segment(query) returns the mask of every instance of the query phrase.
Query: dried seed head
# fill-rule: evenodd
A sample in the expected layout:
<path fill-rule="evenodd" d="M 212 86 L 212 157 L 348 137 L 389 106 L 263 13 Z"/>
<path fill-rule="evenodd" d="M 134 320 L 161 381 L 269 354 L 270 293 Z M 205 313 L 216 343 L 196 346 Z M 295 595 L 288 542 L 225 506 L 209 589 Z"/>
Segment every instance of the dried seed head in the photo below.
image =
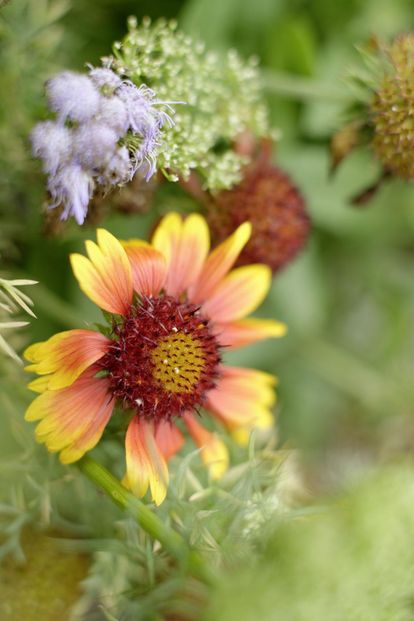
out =
<path fill-rule="evenodd" d="M 245 170 L 241 183 L 230 190 L 223 191 L 214 198 L 214 202 L 210 204 L 207 218 L 211 227 L 213 239 L 217 244 L 225 239 L 244 221 L 251 221 L 253 230 L 251 238 L 238 259 L 238 264 L 263 263 L 268 265 L 274 273 L 278 271 L 286 264 L 302 249 L 309 235 L 310 222 L 302 196 L 287 174 L 262 156 Z"/>
<path fill-rule="evenodd" d="M 371 105 L 371 111 L 374 128 L 373 147 L 376 154 L 386 170 L 397 176 L 410 180 L 414 180 L 414 34 L 404 34 L 395 38 L 391 45 L 384 49 L 387 63 L 386 69 Z"/>

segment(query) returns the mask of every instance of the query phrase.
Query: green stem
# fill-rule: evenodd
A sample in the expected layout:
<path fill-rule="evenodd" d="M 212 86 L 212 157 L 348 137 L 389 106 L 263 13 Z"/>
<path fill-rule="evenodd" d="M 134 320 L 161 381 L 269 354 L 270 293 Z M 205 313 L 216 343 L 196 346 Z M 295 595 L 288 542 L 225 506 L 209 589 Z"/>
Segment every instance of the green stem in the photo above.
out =
<path fill-rule="evenodd" d="M 399 395 L 391 380 L 352 353 L 322 339 L 313 339 L 302 355 L 323 378 L 360 401 L 364 402 L 368 407 L 376 409 L 387 403 L 390 408 L 394 395 Z"/>
<path fill-rule="evenodd" d="M 88 456 L 84 456 L 78 463 L 80 470 L 93 482 L 106 492 L 113 502 L 123 509 L 128 510 L 134 517 L 143 530 L 149 534 L 152 538 L 160 542 L 166 551 L 185 565 L 193 575 L 208 583 L 212 581 L 211 575 L 197 551 L 193 550 L 181 535 L 160 520 L 156 514 L 141 501 L 125 489 L 118 480 L 104 467 Z"/>
<path fill-rule="evenodd" d="M 72 328 L 79 325 L 83 325 L 84 319 L 81 315 L 67 303 L 62 300 L 47 288 L 39 283 L 37 284 L 32 293 L 32 298 L 36 309 L 37 309 L 67 328 Z"/>
<path fill-rule="evenodd" d="M 336 87 L 327 82 L 317 82 L 311 78 L 268 70 L 262 70 L 262 82 L 263 88 L 269 92 L 274 92 L 280 95 L 301 99 L 309 99 L 324 100 L 348 103 L 351 97 L 340 85 Z"/>

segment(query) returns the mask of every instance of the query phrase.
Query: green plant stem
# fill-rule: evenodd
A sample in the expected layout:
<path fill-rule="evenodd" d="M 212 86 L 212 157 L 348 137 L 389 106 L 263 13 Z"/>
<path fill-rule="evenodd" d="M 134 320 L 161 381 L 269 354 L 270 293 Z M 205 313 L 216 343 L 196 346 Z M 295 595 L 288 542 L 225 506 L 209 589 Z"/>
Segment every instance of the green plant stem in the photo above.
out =
<path fill-rule="evenodd" d="M 42 313 L 55 320 L 67 328 L 72 328 L 84 324 L 84 318 L 73 308 L 67 303 L 62 300 L 55 294 L 46 287 L 39 283 L 37 284 L 32 293 L 32 298 L 36 309 Z"/>
<path fill-rule="evenodd" d="M 391 408 L 395 396 L 400 392 L 395 388 L 392 380 L 370 366 L 368 362 L 362 360 L 352 353 L 322 339 L 313 339 L 303 351 L 303 356 L 317 373 L 332 384 L 357 399 L 363 402 L 369 407 L 376 410 L 384 404 Z"/>
<path fill-rule="evenodd" d="M 123 487 L 117 478 L 112 475 L 107 469 L 88 456 L 84 456 L 78 463 L 80 470 L 94 483 L 106 492 L 113 502 L 123 509 L 128 510 L 134 517 L 143 530 L 155 540 L 159 541 L 165 550 L 180 562 L 191 574 L 207 583 L 211 583 L 213 579 L 201 556 L 192 548 L 181 535 L 160 520 L 158 516 L 140 500 L 134 496 Z"/>
<path fill-rule="evenodd" d="M 311 78 L 280 72 L 269 70 L 262 70 L 262 85 L 265 90 L 290 97 L 301 99 L 309 99 L 324 100 L 347 103 L 351 99 L 350 94 L 345 91 L 340 85 L 336 87 L 327 82 L 318 82 Z"/>

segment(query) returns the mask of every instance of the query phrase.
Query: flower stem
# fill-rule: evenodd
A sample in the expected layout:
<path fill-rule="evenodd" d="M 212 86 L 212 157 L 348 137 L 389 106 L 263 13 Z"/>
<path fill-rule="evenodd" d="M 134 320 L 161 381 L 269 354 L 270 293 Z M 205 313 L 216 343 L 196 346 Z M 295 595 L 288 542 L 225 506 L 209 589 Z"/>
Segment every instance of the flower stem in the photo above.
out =
<path fill-rule="evenodd" d="M 161 543 L 165 550 L 182 563 L 196 577 L 211 584 L 212 578 L 208 569 L 205 565 L 202 558 L 187 542 L 180 534 L 161 521 L 157 515 L 141 501 L 125 489 L 118 480 L 103 466 L 88 456 L 84 456 L 78 463 L 80 470 L 93 482 L 106 492 L 115 504 L 131 513 L 141 528 L 153 538 Z"/>
<path fill-rule="evenodd" d="M 290 74 L 268 70 L 262 72 L 262 83 L 265 90 L 297 99 L 324 100 L 347 103 L 351 96 L 346 92 L 344 88 L 332 86 L 332 84 L 327 82 L 316 82 L 313 79 Z"/>

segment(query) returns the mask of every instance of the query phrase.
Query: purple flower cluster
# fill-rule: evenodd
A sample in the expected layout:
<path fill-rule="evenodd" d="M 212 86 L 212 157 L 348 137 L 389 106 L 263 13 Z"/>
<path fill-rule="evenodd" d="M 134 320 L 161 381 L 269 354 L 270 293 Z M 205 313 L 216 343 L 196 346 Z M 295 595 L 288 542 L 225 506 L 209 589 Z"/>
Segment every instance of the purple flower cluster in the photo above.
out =
<path fill-rule="evenodd" d="M 90 68 L 88 76 L 68 71 L 59 74 L 46 83 L 46 92 L 50 109 L 56 114 L 56 119 L 38 123 L 31 134 L 33 154 L 43 160 L 43 169 L 48 175 L 48 190 L 52 199 L 50 209 L 63 205 L 62 220 L 73 216 L 79 224 L 83 223 L 87 213 L 87 207 L 95 188 L 100 187 L 105 191 L 112 186 L 123 184 L 131 179 L 138 170 L 147 181 L 156 172 L 156 151 L 160 141 L 160 131 L 163 126 L 173 124 L 171 117 L 160 108 L 154 92 L 145 85 L 138 87 L 130 81 L 124 81 L 110 68 Z"/>

